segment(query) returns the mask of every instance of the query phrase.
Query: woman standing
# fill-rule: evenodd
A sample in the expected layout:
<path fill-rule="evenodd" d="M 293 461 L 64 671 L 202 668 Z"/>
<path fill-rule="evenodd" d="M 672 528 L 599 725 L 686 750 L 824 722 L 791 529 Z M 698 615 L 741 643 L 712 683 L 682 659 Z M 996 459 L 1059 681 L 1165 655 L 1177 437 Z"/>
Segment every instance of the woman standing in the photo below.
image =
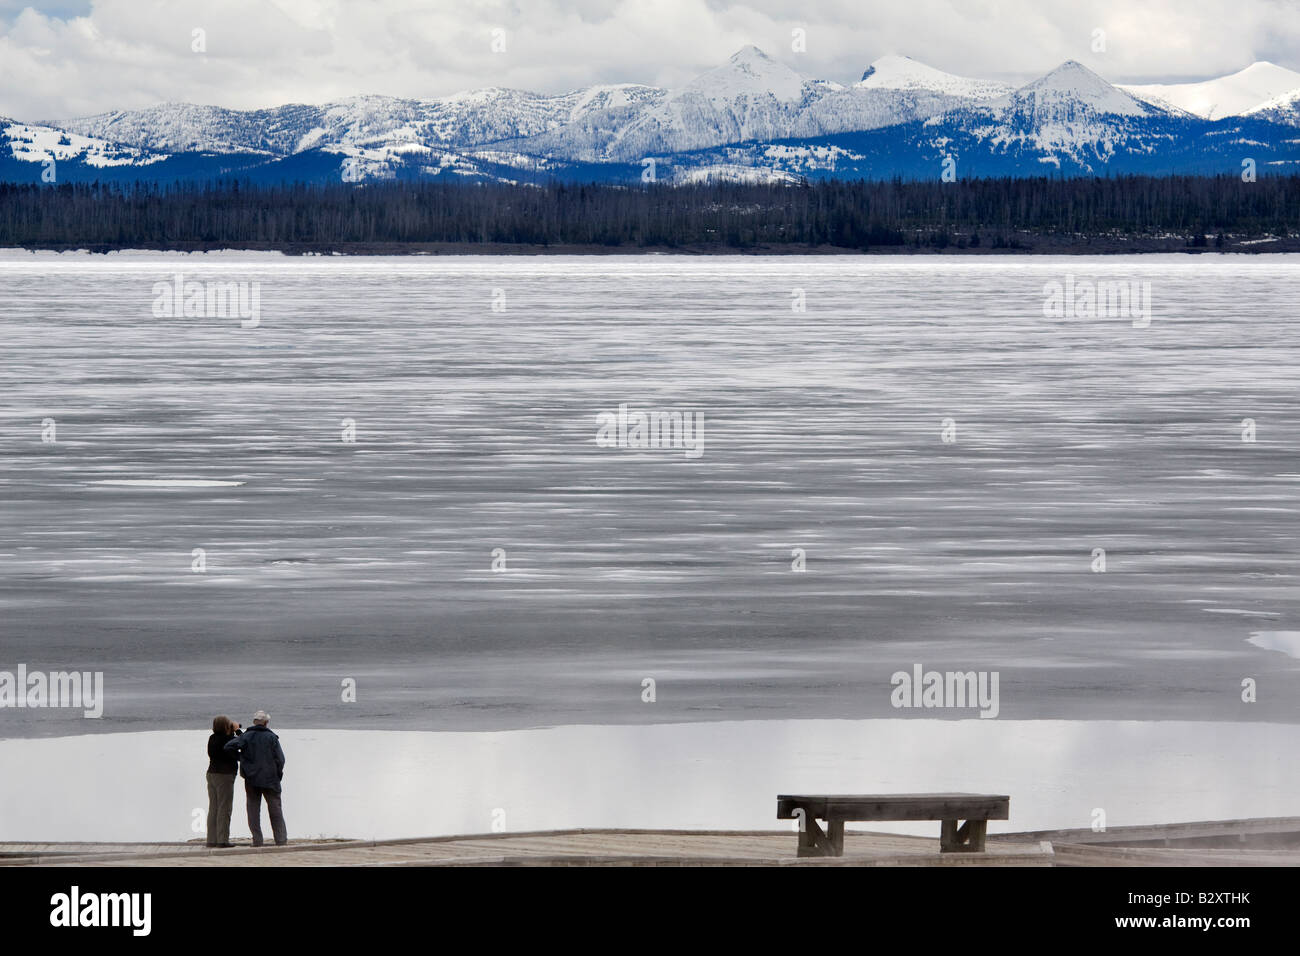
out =
<path fill-rule="evenodd" d="M 224 715 L 214 717 L 207 748 L 209 763 L 206 777 L 209 805 L 207 819 L 206 843 L 208 847 L 231 847 L 229 832 L 233 806 L 233 794 L 239 762 L 235 756 L 224 751 L 225 744 L 241 733 L 241 726 Z"/>

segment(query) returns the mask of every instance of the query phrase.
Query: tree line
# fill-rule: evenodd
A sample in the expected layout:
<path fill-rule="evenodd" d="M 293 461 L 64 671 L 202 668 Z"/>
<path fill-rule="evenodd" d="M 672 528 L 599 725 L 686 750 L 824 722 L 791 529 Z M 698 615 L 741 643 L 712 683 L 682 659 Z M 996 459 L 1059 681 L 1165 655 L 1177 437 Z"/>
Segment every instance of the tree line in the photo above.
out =
<path fill-rule="evenodd" d="M 257 185 L 237 182 L 189 183 L 0 184 L 0 246 L 38 248 L 212 248 L 351 249 L 398 244 L 517 245 L 743 250 L 776 247 L 834 247 L 848 249 L 913 245 L 1016 246 L 1024 236 L 1113 237 L 1181 236 L 1198 246 L 1220 236 L 1291 236 L 1300 230 L 1300 176 L 1275 176 L 1244 183 L 1239 177 L 1125 176 L 1109 178 L 975 179 L 953 183 L 902 181 L 823 181 L 792 184 L 599 185 L 412 182 Z"/>

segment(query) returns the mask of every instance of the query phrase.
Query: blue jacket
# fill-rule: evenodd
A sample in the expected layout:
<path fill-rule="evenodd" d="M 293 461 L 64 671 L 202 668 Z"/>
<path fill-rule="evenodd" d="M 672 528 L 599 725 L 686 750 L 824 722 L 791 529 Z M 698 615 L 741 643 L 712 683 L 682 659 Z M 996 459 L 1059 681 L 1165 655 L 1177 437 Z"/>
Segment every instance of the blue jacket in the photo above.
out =
<path fill-rule="evenodd" d="M 264 725 L 255 724 L 225 744 L 224 750 L 238 755 L 241 773 L 249 785 L 262 789 L 280 792 L 285 758 L 277 735 Z"/>

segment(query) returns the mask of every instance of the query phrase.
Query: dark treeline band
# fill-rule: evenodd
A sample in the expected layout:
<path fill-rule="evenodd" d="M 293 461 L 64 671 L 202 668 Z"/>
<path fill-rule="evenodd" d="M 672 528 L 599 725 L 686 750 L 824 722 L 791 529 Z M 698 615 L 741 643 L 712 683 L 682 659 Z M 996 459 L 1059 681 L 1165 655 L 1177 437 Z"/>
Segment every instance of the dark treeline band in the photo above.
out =
<path fill-rule="evenodd" d="M 1175 235 L 1196 246 L 1223 245 L 1222 236 L 1288 236 L 1300 231 L 1300 177 L 1167 177 L 1130 176 L 1114 178 L 978 179 L 948 183 L 933 181 L 825 181 L 796 185 L 709 184 L 678 186 L 452 184 L 409 182 L 273 186 L 238 183 L 0 185 L 0 247 L 55 248 L 218 248 L 368 251 L 367 247 L 422 244 L 550 246 L 716 250 L 905 247 L 1019 248 L 1038 236 L 1064 245 L 1087 238 L 1119 241 Z"/>

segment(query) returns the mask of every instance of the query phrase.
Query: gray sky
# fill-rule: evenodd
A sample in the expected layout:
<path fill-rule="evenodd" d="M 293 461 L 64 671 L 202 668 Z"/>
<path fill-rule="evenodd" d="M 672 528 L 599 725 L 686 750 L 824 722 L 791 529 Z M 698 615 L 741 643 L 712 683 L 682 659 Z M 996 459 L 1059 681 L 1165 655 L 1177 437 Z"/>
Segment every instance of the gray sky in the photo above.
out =
<path fill-rule="evenodd" d="M 879 55 L 904 54 L 953 73 L 1011 80 L 1031 79 L 1068 59 L 1078 59 L 1113 82 L 1202 79 L 1235 71 L 1259 59 L 1300 70 L 1300 3 L 1295 0 L 811 0 L 795 3 L 757 0 L 434 0 L 0 0 L 0 115 L 32 120 L 61 118 L 175 100 L 245 108 L 293 102 L 321 102 L 366 92 L 427 98 L 494 84 L 556 93 L 595 83 L 639 82 L 672 87 L 723 61 L 740 46 L 750 42 L 807 75 L 851 82 Z M 792 29 L 806 29 L 806 53 L 792 51 Z M 505 30 L 505 51 L 492 52 L 492 29 Z M 1105 52 L 1092 52 L 1095 30 L 1105 31 Z M 203 30 L 205 52 L 194 52 L 196 30 Z"/>

